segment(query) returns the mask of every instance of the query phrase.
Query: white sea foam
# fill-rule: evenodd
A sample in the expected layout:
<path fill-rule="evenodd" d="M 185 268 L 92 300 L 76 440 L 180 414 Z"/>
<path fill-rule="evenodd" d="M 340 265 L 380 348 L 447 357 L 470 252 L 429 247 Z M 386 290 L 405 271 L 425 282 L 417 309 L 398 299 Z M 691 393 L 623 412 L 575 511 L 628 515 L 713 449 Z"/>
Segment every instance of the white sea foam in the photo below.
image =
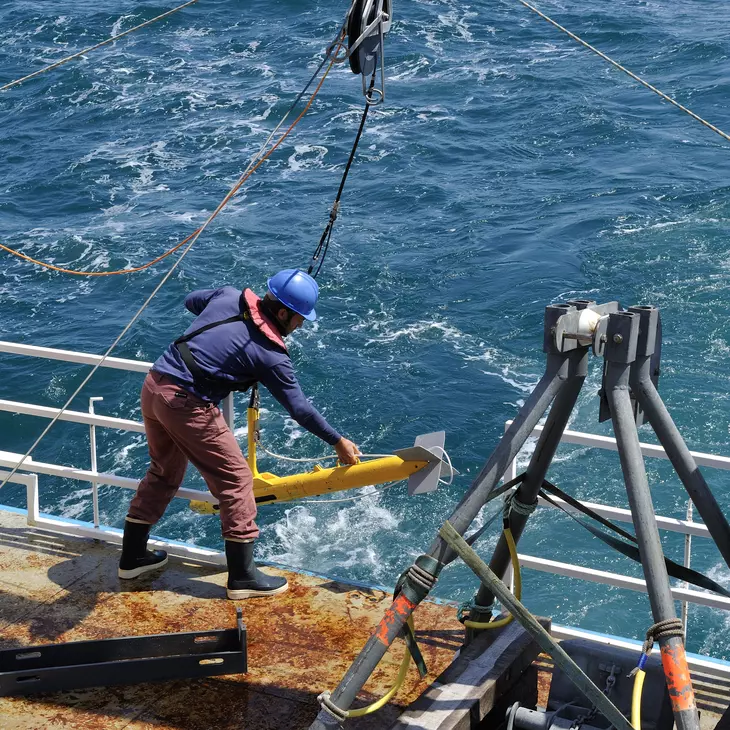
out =
<path fill-rule="evenodd" d="M 423 70 L 429 67 L 432 64 L 428 58 L 422 56 L 416 59 L 404 61 L 393 65 L 389 71 L 388 80 L 392 82 L 400 81 L 412 78 L 418 75 Z"/>
<path fill-rule="evenodd" d="M 113 470 L 122 469 L 130 469 L 134 464 L 134 459 L 137 457 L 139 450 L 146 451 L 147 443 L 144 434 L 132 434 L 129 443 L 120 447 L 115 447 L 111 454 L 113 461 Z"/>
<path fill-rule="evenodd" d="M 474 38 L 469 29 L 467 19 L 477 17 L 478 13 L 471 11 L 461 11 L 453 10 L 448 13 L 438 15 L 438 19 L 441 24 L 447 28 L 454 31 L 465 41 L 469 43 L 473 42 Z"/>
<path fill-rule="evenodd" d="M 62 517 L 69 519 L 79 519 L 89 512 L 91 503 L 91 486 L 85 489 L 79 489 L 68 492 L 62 495 L 54 511 Z"/>
<path fill-rule="evenodd" d="M 436 321 L 420 321 L 396 330 L 385 329 L 385 331 L 379 332 L 364 342 L 366 346 L 376 343 L 390 343 L 402 338 L 417 340 L 425 333 L 433 331 L 440 332 L 445 339 L 460 339 L 463 335 L 458 329 L 445 323 Z M 384 323 L 378 320 L 373 320 L 369 322 L 363 322 L 352 327 L 356 331 L 367 327 L 376 330 L 387 327 L 389 323 Z"/>
<path fill-rule="evenodd" d="M 359 566 L 366 569 L 374 577 L 374 581 L 391 582 L 393 577 L 382 571 L 382 558 L 376 546 L 403 539 L 397 529 L 401 521 L 391 511 L 379 505 L 381 495 L 376 491 L 348 506 L 317 504 L 299 505 L 286 510 L 285 516 L 273 524 L 274 539 L 266 539 L 265 559 L 294 566 L 311 567 L 314 559 L 318 565 L 337 570 Z"/>
<path fill-rule="evenodd" d="M 119 34 L 124 30 L 123 26 L 126 20 L 130 20 L 134 18 L 134 16 L 130 14 L 125 15 L 121 15 L 113 25 L 111 29 L 110 36 L 114 36 Z M 129 25 L 135 25 L 138 23 L 132 23 Z"/>
<path fill-rule="evenodd" d="M 319 145 L 297 144 L 294 148 L 294 153 L 288 159 L 289 170 L 294 173 L 307 169 L 315 167 L 321 167 L 324 159 L 328 151 L 327 147 Z"/>

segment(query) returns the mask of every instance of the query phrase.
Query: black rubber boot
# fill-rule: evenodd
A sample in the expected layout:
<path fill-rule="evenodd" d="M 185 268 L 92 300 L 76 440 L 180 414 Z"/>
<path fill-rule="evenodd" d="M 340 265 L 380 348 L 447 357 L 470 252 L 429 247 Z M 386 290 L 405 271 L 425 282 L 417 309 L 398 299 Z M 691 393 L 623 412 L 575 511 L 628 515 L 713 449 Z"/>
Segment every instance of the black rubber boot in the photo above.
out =
<path fill-rule="evenodd" d="M 119 564 L 118 577 L 124 579 L 131 579 L 161 567 L 167 563 L 167 553 L 161 550 L 147 551 L 147 542 L 149 533 L 152 525 L 125 520 L 123 537 L 122 552 Z"/>
<path fill-rule="evenodd" d="M 269 596 L 281 593 L 287 590 L 288 584 L 285 578 L 270 576 L 257 569 L 254 560 L 254 542 L 240 542 L 225 540 L 225 549 L 228 567 L 227 598 L 234 600 L 240 600 L 254 597 Z"/>

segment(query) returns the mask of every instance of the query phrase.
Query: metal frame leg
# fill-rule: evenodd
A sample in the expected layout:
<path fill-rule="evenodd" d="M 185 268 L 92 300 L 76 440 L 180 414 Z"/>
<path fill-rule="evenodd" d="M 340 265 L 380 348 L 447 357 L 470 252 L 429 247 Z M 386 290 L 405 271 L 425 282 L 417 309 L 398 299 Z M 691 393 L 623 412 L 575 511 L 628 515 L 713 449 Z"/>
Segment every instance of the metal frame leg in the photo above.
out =
<path fill-rule="evenodd" d="M 448 519 L 454 528 L 463 535 L 489 498 L 491 493 L 557 395 L 565 387 L 569 374 L 569 355 L 549 355 L 546 372 L 504 435 L 468 491 Z M 429 548 L 428 554 L 446 565 L 455 555 L 442 538 L 437 537 Z"/>
<path fill-rule="evenodd" d="M 467 493 L 448 520 L 461 535 L 468 528 L 509 465 L 567 380 L 569 371 L 567 354 L 548 354 L 545 373 Z M 330 701 L 339 708 L 347 710 L 396 637 L 401 633 L 410 615 L 431 589 L 414 585 L 407 579 L 402 590 L 388 609 L 375 631 L 330 697 Z M 432 544 L 427 555 L 417 559 L 435 577 L 455 553 L 439 535 Z M 310 730 L 323 730 L 340 726 L 340 722 L 323 708 L 310 726 Z"/>
<path fill-rule="evenodd" d="M 640 318 L 635 313 L 623 312 L 610 315 L 604 387 L 609 404 L 623 474 L 635 529 L 654 622 L 676 619 L 676 614 L 654 511 L 629 392 L 629 378 L 631 363 L 635 358 Z M 682 638 L 678 637 L 660 637 L 659 641 L 665 673 L 676 724 L 678 730 L 699 730 L 699 721 Z"/>
<path fill-rule="evenodd" d="M 641 320 L 637 359 L 631 369 L 630 382 L 632 391 L 639 403 L 671 462 L 709 531 L 725 562 L 730 568 L 730 526 L 654 385 L 651 379 L 651 356 L 654 352 L 657 323 L 657 310 L 652 307 L 639 307 L 628 310 L 638 314 Z"/>
<path fill-rule="evenodd" d="M 524 504 L 534 503 L 562 438 L 587 374 L 588 352 L 585 347 L 570 353 L 568 379 L 555 398 L 523 480 L 516 493 L 517 499 Z M 502 578 L 510 565 L 510 556 L 506 541 L 502 533 L 488 566 L 496 575 Z M 511 518 L 511 529 L 515 542 L 518 542 L 529 517 L 521 514 L 513 514 Z M 486 585 L 481 585 L 476 597 L 476 605 L 487 607 L 492 604 L 494 597 L 490 589 Z M 480 622 L 489 620 L 488 614 L 477 611 L 472 611 L 469 619 Z"/>

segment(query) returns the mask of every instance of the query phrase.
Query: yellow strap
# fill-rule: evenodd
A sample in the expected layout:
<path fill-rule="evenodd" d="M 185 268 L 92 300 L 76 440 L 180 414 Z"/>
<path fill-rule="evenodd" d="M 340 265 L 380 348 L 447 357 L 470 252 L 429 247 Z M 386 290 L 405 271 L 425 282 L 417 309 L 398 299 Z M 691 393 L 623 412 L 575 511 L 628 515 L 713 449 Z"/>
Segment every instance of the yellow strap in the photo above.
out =
<path fill-rule="evenodd" d="M 521 575 L 517 551 L 513 536 L 509 528 L 504 528 L 504 535 L 507 542 L 514 574 L 514 581 L 515 587 L 514 594 L 517 599 L 521 600 L 522 587 L 521 582 Z M 468 628 L 479 629 L 479 630 L 500 628 L 508 624 L 513 620 L 513 615 L 495 621 L 489 622 L 464 621 L 464 625 Z"/>

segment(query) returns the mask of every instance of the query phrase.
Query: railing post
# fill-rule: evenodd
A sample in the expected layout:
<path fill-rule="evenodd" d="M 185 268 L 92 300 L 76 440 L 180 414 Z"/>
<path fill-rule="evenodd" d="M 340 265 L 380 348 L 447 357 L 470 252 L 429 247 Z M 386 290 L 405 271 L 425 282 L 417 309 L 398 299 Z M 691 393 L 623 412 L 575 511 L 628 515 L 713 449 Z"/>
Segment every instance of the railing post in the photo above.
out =
<path fill-rule="evenodd" d="M 685 534 L 684 557 L 683 565 L 689 569 L 691 562 L 691 534 Z M 685 637 L 685 643 L 687 636 L 688 612 L 688 602 L 684 600 L 681 604 L 681 616 Z M 690 498 L 688 502 L 686 514 L 686 519 L 689 523 L 693 521 L 693 504 Z M 685 587 L 689 589 L 689 583 L 685 582 Z"/>
<path fill-rule="evenodd" d="M 231 431 L 234 431 L 234 420 L 235 416 L 233 394 L 232 392 L 222 401 L 222 410 L 224 418 Z"/>
<path fill-rule="evenodd" d="M 96 436 L 95 427 L 92 423 L 90 426 L 90 445 L 91 471 L 98 474 L 97 461 Z M 93 524 L 95 528 L 99 528 L 100 524 L 99 513 L 98 490 L 98 483 L 95 479 L 92 483 Z M 94 402 L 103 400 L 103 397 L 89 397 L 89 413 L 94 415 Z"/>
<path fill-rule="evenodd" d="M 27 517 L 27 524 L 32 525 L 36 524 L 40 518 L 39 511 L 38 478 L 37 474 L 26 475 L 26 495 Z"/>

